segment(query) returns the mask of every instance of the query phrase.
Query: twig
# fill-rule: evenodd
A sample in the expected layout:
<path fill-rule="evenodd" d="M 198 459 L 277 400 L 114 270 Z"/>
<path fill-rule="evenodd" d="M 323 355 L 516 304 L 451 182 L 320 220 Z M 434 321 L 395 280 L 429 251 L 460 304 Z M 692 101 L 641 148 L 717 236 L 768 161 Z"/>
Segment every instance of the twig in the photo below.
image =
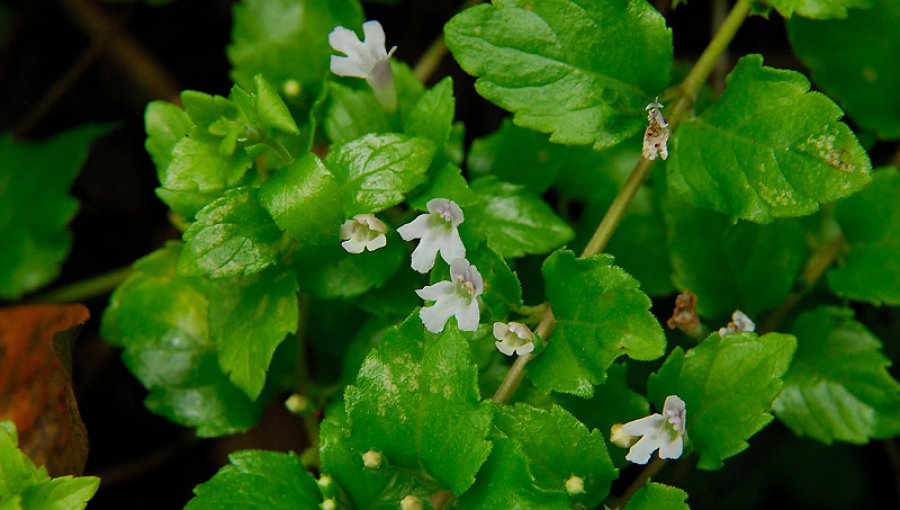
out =
<path fill-rule="evenodd" d="M 634 494 L 644 486 L 647 481 L 658 473 L 666 464 L 666 460 L 655 456 L 651 462 L 629 486 L 620 498 L 616 502 L 612 507 L 620 509 L 624 507 Z"/>
<path fill-rule="evenodd" d="M 427 82 L 437 69 L 445 56 L 447 55 L 448 50 L 442 33 L 432 42 L 417 62 L 413 68 L 413 73 L 416 78 L 423 83 Z M 466 0 L 460 8 L 460 12 L 483 1 L 484 0 Z"/>
<path fill-rule="evenodd" d="M 728 70 L 729 53 L 727 47 L 719 57 L 713 70 L 711 78 L 713 88 L 717 95 L 721 95 L 725 87 L 725 80 Z M 711 17 L 710 21 L 712 34 L 718 32 L 727 15 L 727 0 L 714 0 L 711 4 Z"/>
<path fill-rule="evenodd" d="M 88 299 L 109 293 L 125 280 L 132 272 L 132 266 L 127 266 L 85 279 L 33 297 L 28 301 L 46 303 L 67 303 L 82 302 Z"/>

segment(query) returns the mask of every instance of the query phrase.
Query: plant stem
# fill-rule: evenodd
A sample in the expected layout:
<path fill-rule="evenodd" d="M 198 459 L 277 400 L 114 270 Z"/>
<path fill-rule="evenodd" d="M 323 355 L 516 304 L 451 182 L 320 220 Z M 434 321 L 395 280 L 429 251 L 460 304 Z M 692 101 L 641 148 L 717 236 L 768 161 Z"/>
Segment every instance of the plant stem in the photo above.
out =
<path fill-rule="evenodd" d="M 667 461 L 659 457 L 654 457 L 652 461 L 630 485 L 623 494 L 612 507 L 620 509 L 624 507 L 630 499 L 649 479 L 657 474 L 663 468 Z"/>
<path fill-rule="evenodd" d="M 739 0 L 722 24 L 721 29 L 714 37 L 682 84 L 678 88 L 681 94 L 674 106 L 668 124 L 672 132 L 692 109 L 698 92 L 712 70 L 718 58 L 726 48 L 750 11 L 750 0 Z M 636 165 L 610 206 L 581 255 L 586 257 L 602 252 L 624 215 L 631 201 L 649 174 L 655 161 L 642 158 Z M 493 396 L 493 401 L 497 403 L 505 403 L 513 396 L 524 375 L 524 368 L 531 358 L 530 354 L 518 356 Z M 555 319 L 549 305 L 536 331 L 546 342 L 555 325 Z"/>
<path fill-rule="evenodd" d="M 421 82 L 426 83 L 437 69 L 448 51 L 447 47 L 442 34 L 433 41 L 419 59 L 413 68 L 413 75 Z M 484 0 L 466 0 L 460 8 L 460 12 L 483 1 Z"/>
<path fill-rule="evenodd" d="M 109 293 L 124 281 L 133 271 L 131 265 L 94 276 L 36 296 L 29 300 L 33 302 L 50 303 L 69 303 L 80 302 Z"/>

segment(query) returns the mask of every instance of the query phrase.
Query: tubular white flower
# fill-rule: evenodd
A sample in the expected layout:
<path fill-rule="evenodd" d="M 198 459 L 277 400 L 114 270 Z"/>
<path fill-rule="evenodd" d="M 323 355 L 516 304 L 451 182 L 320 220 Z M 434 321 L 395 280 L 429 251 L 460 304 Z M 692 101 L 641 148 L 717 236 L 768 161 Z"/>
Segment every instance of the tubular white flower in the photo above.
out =
<path fill-rule="evenodd" d="M 361 253 L 365 250 L 373 251 L 386 246 L 386 225 L 371 214 L 358 214 L 351 219 L 344 222 L 341 226 L 341 239 L 343 239 L 342 246 L 347 252 L 355 254 Z"/>
<path fill-rule="evenodd" d="M 493 328 L 494 337 L 498 340 L 495 344 L 498 350 L 506 356 L 510 356 L 514 354 L 521 355 L 534 351 L 534 336 L 530 329 L 526 325 L 516 322 L 503 323 L 501 322 L 495 322 Z"/>
<path fill-rule="evenodd" d="M 379 101 L 384 106 L 391 110 L 396 107 L 396 92 L 393 75 L 390 65 L 390 58 L 397 47 L 392 47 L 390 51 L 386 51 L 384 30 L 378 21 L 368 21 L 363 24 L 364 41 L 360 41 L 355 32 L 344 27 L 338 26 L 329 34 L 329 43 L 334 50 L 345 54 L 345 57 L 335 55 L 331 56 L 330 68 L 333 73 L 340 76 L 362 78 L 368 82 Z"/>
<path fill-rule="evenodd" d="M 753 332 L 755 329 L 755 323 L 745 314 L 740 310 L 736 310 L 732 315 L 732 322 L 730 322 L 724 327 L 720 328 L 719 333 L 720 337 L 724 337 L 728 335 L 743 332 Z"/>
<path fill-rule="evenodd" d="M 451 316 L 455 316 L 460 330 L 465 331 L 473 331 L 477 329 L 480 316 L 477 297 L 483 292 L 483 279 L 476 267 L 463 258 L 452 261 L 450 267 L 451 281 L 444 281 L 416 290 L 416 294 L 424 300 L 435 301 L 434 305 L 420 309 L 420 317 L 427 330 L 434 333 L 440 333 Z"/>
<path fill-rule="evenodd" d="M 646 417 L 626 423 L 621 427 L 621 432 L 628 436 L 642 436 L 640 440 L 633 444 L 626 456 L 626 460 L 639 464 L 646 464 L 654 451 L 659 450 L 659 456 L 664 459 L 676 459 L 680 457 L 683 451 L 683 437 L 685 432 L 686 410 L 684 401 L 677 396 L 671 395 L 665 399 L 663 414 L 655 413 Z"/>
<path fill-rule="evenodd" d="M 457 227 L 465 220 L 461 209 L 455 202 L 440 198 L 436 198 L 429 201 L 426 205 L 429 213 L 420 215 L 411 222 L 400 227 L 397 231 L 404 240 L 421 239 L 412 254 L 411 267 L 421 273 L 426 273 L 433 268 L 436 256 L 439 251 L 444 260 L 449 264 L 456 259 L 465 259 L 466 251 L 461 239 Z"/>

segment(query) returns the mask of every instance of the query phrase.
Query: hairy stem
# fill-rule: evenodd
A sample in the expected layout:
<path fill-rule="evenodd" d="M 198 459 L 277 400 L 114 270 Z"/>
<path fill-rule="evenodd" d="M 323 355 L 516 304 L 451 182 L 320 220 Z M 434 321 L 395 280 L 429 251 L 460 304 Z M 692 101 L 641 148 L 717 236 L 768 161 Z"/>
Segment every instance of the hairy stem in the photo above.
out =
<path fill-rule="evenodd" d="M 50 303 L 69 303 L 80 302 L 106 294 L 110 292 L 127 279 L 132 272 L 131 265 L 88 278 L 36 296 L 29 300 L 33 302 Z"/>
<path fill-rule="evenodd" d="M 750 0 L 739 0 L 723 22 L 720 30 L 714 37 L 694 66 L 687 77 L 678 88 L 679 96 L 675 103 L 668 123 L 670 131 L 674 131 L 678 125 L 691 112 L 698 92 L 714 67 L 719 57 L 725 50 L 750 11 Z M 636 165 L 610 206 L 581 255 L 586 257 L 602 252 L 624 216 L 630 203 L 649 174 L 654 161 L 642 158 Z M 524 368 L 531 358 L 530 353 L 518 357 L 493 396 L 493 402 L 505 403 L 513 396 L 524 375 Z M 537 329 L 537 334 L 546 341 L 555 326 L 555 319 L 549 305 Z"/>

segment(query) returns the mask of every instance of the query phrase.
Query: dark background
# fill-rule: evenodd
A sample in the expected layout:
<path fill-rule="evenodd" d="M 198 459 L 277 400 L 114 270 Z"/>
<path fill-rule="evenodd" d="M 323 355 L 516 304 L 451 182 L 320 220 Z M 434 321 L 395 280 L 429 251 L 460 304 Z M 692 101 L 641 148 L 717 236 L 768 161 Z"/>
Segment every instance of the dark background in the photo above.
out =
<path fill-rule="evenodd" d="M 82 206 L 72 225 L 75 245 L 54 288 L 127 265 L 179 235 L 169 223 L 165 206 L 155 197 L 156 173 L 144 148 L 143 111 L 148 100 L 171 97 L 165 87 L 129 76 L 127 66 L 148 67 L 132 60 L 126 67 L 111 56 L 110 48 L 125 35 L 156 60 L 172 90 L 193 89 L 226 96 L 231 86 L 225 48 L 230 39 L 232 1 L 178 0 L 159 6 L 127 1 L 23 0 L 0 2 L 0 48 L 0 129 L 26 139 L 38 139 L 87 122 L 112 122 L 118 127 L 95 145 L 72 191 Z M 99 320 L 109 296 L 102 296 L 87 302 L 93 318 L 82 332 L 75 356 L 75 386 L 92 445 L 86 473 L 102 476 L 102 485 L 89 509 L 180 509 L 191 496 L 191 488 L 213 475 L 233 449 L 253 447 L 300 451 L 305 447 L 301 421 L 286 414 L 277 400 L 260 426 L 246 435 L 218 440 L 199 440 L 190 431 L 151 414 L 141 405 L 146 392 L 122 364 L 117 353 L 98 337 Z M 749 451 L 727 461 L 725 469 L 710 474 L 693 470 L 689 459 L 664 468 L 657 480 L 686 488 L 692 508 L 897 508 L 898 494 L 889 454 L 892 444 L 877 442 L 862 447 L 828 446 L 795 438 L 776 422 L 752 439 Z M 408 0 L 365 5 L 368 18 L 382 21 L 390 44 L 399 46 L 395 58 L 413 64 L 459 6 L 457 1 Z M 769 20 L 750 18 L 741 29 L 731 49 L 732 57 L 754 52 L 764 53 L 768 65 L 803 70 L 790 51 L 781 19 L 773 13 Z M 468 140 L 494 131 L 505 114 L 474 94 L 473 81 L 448 57 L 435 76 L 454 75 L 458 117 L 466 123 Z M 670 13 L 665 2 L 657 2 L 674 29 L 676 58 L 694 60 L 709 40 L 712 12 L 709 1 L 694 0 Z M 896 314 L 860 306 L 858 317 L 869 325 L 879 325 L 881 339 L 900 338 Z M 102 9 L 107 24 L 89 25 L 77 13 L 85 6 Z M 875 164 L 882 163 L 896 147 L 876 146 L 871 152 Z M 619 494 L 639 470 L 633 467 L 624 471 L 613 492 Z M 672 308 L 669 300 L 654 307 L 665 313 Z"/>

